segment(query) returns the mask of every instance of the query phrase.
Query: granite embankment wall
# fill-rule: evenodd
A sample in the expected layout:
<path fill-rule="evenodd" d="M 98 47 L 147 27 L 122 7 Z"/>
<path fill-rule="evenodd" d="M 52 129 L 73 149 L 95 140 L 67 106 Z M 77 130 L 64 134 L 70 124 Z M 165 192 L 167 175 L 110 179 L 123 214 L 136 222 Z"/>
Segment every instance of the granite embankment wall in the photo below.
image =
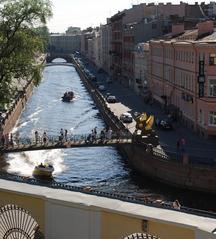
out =
<path fill-rule="evenodd" d="M 19 91 L 15 100 L 13 104 L 9 110 L 6 114 L 2 123 L 2 127 L 4 135 L 5 134 L 10 133 L 13 128 L 14 127 L 24 108 L 29 97 L 31 96 L 33 88 L 34 87 L 32 81 L 31 81 L 24 87 L 23 91 Z"/>
<path fill-rule="evenodd" d="M 125 145 L 118 147 L 119 151 L 123 154 L 133 168 L 141 173 L 165 183 L 179 187 L 211 193 L 216 194 L 216 170 L 214 167 L 197 164 L 189 164 L 189 162 L 176 159 L 170 159 L 166 158 L 161 155 L 151 151 L 146 150 L 146 145 Z M 87 80 L 87 78 L 75 61 L 74 61 L 77 71 L 96 104 L 106 123 L 116 130 L 121 130 L 126 133 L 131 134 L 125 127 L 123 123 L 114 114 L 110 109 L 103 96 L 97 89 L 91 81 Z"/>

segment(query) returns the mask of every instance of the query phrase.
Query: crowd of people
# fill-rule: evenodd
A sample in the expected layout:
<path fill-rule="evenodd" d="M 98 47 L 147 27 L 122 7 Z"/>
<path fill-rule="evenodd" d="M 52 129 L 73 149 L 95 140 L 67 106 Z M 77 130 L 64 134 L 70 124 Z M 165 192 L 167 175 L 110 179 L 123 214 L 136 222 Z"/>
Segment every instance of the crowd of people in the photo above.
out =
<path fill-rule="evenodd" d="M 97 140 L 100 139 L 103 143 L 105 140 L 109 140 L 113 138 L 112 137 L 113 132 L 111 128 L 109 127 L 106 128 L 101 130 L 98 134 L 97 129 L 97 127 L 96 127 L 90 131 L 92 132 L 87 136 L 86 141 L 88 143 L 92 143 Z"/>

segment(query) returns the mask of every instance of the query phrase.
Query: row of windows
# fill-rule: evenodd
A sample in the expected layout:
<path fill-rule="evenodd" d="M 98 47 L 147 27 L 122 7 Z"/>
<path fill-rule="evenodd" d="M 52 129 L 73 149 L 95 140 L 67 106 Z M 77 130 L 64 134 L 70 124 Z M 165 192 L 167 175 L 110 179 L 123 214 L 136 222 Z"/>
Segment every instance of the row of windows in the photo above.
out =
<path fill-rule="evenodd" d="M 176 51 L 176 55 L 175 58 L 176 60 L 190 63 L 194 63 L 194 52 L 188 51 Z"/>
<path fill-rule="evenodd" d="M 179 87 L 184 88 L 191 91 L 194 91 L 194 78 L 193 74 L 191 74 L 187 72 L 179 71 L 181 70 L 176 70 L 176 85 L 181 86 Z"/>

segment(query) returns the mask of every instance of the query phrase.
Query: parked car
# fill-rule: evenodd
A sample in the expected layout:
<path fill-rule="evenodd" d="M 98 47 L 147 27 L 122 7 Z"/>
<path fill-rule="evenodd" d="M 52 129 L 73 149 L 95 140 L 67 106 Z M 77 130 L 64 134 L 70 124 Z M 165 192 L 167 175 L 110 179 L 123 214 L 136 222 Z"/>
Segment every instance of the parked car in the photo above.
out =
<path fill-rule="evenodd" d="M 111 95 L 110 95 L 106 98 L 108 103 L 116 103 L 117 101 L 115 96 Z"/>
<path fill-rule="evenodd" d="M 99 85 L 98 88 L 100 91 L 105 91 L 106 90 L 104 85 Z"/>
<path fill-rule="evenodd" d="M 111 95 L 110 91 L 109 93 L 108 91 L 105 96 L 106 100 L 107 98 L 107 97 Z"/>
<path fill-rule="evenodd" d="M 106 82 L 107 84 L 111 84 L 112 83 L 112 79 L 109 77 L 107 77 Z"/>
<path fill-rule="evenodd" d="M 155 126 L 160 129 L 167 130 L 173 130 L 173 126 L 171 120 L 169 119 L 156 119 L 155 122 Z"/>
<path fill-rule="evenodd" d="M 88 75 L 89 77 L 92 81 L 96 81 L 97 79 L 95 75 L 91 73 Z"/>
<path fill-rule="evenodd" d="M 129 113 L 127 112 L 120 115 L 120 120 L 124 123 L 131 123 L 133 120 L 132 115 Z"/>

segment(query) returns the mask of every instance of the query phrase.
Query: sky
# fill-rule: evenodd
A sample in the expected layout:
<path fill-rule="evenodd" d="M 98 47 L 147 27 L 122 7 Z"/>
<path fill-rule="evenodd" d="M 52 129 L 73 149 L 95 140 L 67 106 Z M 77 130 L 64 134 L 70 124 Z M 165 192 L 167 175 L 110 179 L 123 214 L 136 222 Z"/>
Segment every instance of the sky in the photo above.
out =
<path fill-rule="evenodd" d="M 166 1 L 162 0 L 157 1 L 149 0 L 143 1 L 145 0 L 51 0 L 52 3 L 53 17 L 49 20 L 48 25 L 50 32 L 56 32 L 54 33 L 60 32 L 62 33 L 66 31 L 69 26 L 77 27 L 81 27 L 81 30 L 91 26 L 92 27 L 98 26 L 106 23 L 106 18 L 108 18 L 115 14 L 119 11 L 130 8 L 134 4 L 138 4 L 144 2 L 148 3 L 153 2 L 157 3 L 160 2 L 167 2 L 178 3 L 181 1 L 175 0 L 170 0 Z M 189 3 L 193 4 L 196 0 L 183 1 Z M 198 3 L 205 0 L 197 0 Z"/>

